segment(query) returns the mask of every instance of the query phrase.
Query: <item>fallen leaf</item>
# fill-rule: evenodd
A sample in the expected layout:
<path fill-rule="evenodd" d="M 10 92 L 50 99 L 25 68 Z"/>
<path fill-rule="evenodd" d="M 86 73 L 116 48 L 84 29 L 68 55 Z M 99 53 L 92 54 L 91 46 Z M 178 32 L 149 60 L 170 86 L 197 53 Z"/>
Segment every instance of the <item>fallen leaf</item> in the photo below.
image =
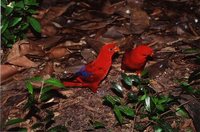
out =
<path fill-rule="evenodd" d="M 43 26 L 42 29 L 41 34 L 46 37 L 46 36 L 49 37 L 54 36 L 58 33 L 58 29 L 52 24 L 47 24 Z"/>
<path fill-rule="evenodd" d="M 86 44 L 85 40 L 80 40 L 79 42 L 67 41 L 63 42 L 65 43 L 60 44 L 60 46 L 66 47 L 71 50 L 81 50 Z"/>
<path fill-rule="evenodd" d="M 132 8 L 138 7 L 142 7 L 144 4 L 144 0 L 127 0 L 127 5 L 131 7 Z"/>
<path fill-rule="evenodd" d="M 82 57 L 83 55 L 84 61 L 85 59 L 87 63 L 91 62 L 92 61 L 96 58 L 96 54 L 93 50 L 89 49 L 83 49 L 81 52 Z"/>
<path fill-rule="evenodd" d="M 110 1 L 106 1 L 106 2 L 103 8 L 102 7 L 102 12 L 108 15 L 111 15 L 118 11 L 120 7 L 121 7 L 125 6 L 125 2 L 123 1 L 116 3 L 111 5 Z"/>
<path fill-rule="evenodd" d="M 88 38 L 87 37 L 86 41 L 88 45 L 92 47 L 92 49 L 93 49 L 98 53 L 103 45 L 105 45 L 103 43 L 94 39 Z"/>
<path fill-rule="evenodd" d="M 122 33 L 119 32 L 117 26 L 113 26 L 109 28 L 108 28 L 106 32 L 105 33 L 104 35 L 103 33 L 103 37 L 111 38 L 116 39 L 118 39 L 124 37 Z"/>
<path fill-rule="evenodd" d="M 45 54 L 45 53 L 40 46 L 34 44 L 28 43 L 22 43 L 24 44 L 20 44 L 20 54 L 23 55 L 28 55 L 26 54 L 31 55 L 44 56 Z"/>
<path fill-rule="evenodd" d="M 113 22 L 113 20 L 107 20 L 109 21 L 103 20 L 99 22 L 93 22 L 85 23 L 81 25 L 77 25 L 74 27 L 75 29 L 84 30 L 91 30 L 100 29 L 104 27 Z"/>
<path fill-rule="evenodd" d="M 147 13 L 141 9 L 139 8 L 133 8 L 131 11 L 130 24 L 131 22 L 131 31 L 135 34 L 142 34 L 140 33 L 144 32 L 144 30 L 148 28 L 150 24 L 149 17 Z"/>
<path fill-rule="evenodd" d="M 51 36 L 53 37 L 44 38 L 34 41 L 33 40 L 29 40 L 31 44 L 32 43 L 34 45 L 38 45 L 39 46 L 43 49 L 51 48 L 52 47 L 56 45 L 61 41 L 63 37 L 61 36 Z"/>
<path fill-rule="evenodd" d="M 0 66 L 1 68 L 1 81 L 5 80 L 9 77 L 17 73 L 17 72 L 21 72 L 20 71 L 24 69 L 22 68 L 21 68 L 11 65 L 2 65 Z"/>
<path fill-rule="evenodd" d="M 41 76 L 46 75 L 52 75 L 53 71 L 54 73 L 53 63 L 51 62 L 47 62 L 42 71 L 39 72 L 40 77 Z"/>
<path fill-rule="evenodd" d="M 14 59 L 9 60 L 8 62 L 11 64 L 18 66 L 20 66 L 28 68 L 32 67 L 36 67 L 39 65 L 34 62 L 30 60 L 25 56 L 20 56 L 18 57 L 17 57 Z"/>
<path fill-rule="evenodd" d="M 50 50 L 48 56 L 50 59 L 57 59 L 61 58 L 65 56 L 68 57 L 71 52 L 65 47 L 61 46 L 63 47 L 59 46 L 61 47 L 55 47 Z"/>
<path fill-rule="evenodd" d="M 28 43 L 27 41 L 23 40 L 16 42 L 13 46 L 7 58 L 7 62 L 14 65 L 18 66 L 27 67 L 27 68 L 30 67 L 37 67 L 38 65 L 32 61 L 30 60 L 25 56 L 23 55 L 25 55 L 21 49 L 20 51 L 20 45 L 26 43 L 24 44 Z"/>
<path fill-rule="evenodd" d="M 86 11 L 79 13 L 73 15 L 73 19 L 78 20 L 89 20 L 96 19 L 98 15 L 97 16 L 98 12 L 90 11 L 86 10 Z"/>
<path fill-rule="evenodd" d="M 44 15 L 43 16 L 43 18 L 41 20 L 41 25 L 45 25 L 49 23 L 56 18 L 60 16 L 64 13 L 65 13 L 67 9 L 71 6 L 75 4 L 75 2 L 73 1 L 69 2 L 67 5 L 61 6 L 52 7 L 47 11 L 43 14 L 43 13 L 44 12 L 40 13 Z"/>

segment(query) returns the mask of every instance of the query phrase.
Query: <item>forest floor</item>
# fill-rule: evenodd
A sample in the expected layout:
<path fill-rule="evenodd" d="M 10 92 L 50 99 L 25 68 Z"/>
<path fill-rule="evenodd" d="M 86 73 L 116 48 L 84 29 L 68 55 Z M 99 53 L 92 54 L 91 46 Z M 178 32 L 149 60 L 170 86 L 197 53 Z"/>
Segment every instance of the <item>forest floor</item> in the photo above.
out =
<path fill-rule="evenodd" d="M 171 127 L 180 131 L 196 131 L 200 130 L 200 126 L 198 122 L 200 111 L 200 103 L 199 96 L 185 93 L 180 89 L 180 82 L 186 82 L 193 71 L 198 70 L 200 62 L 200 2 L 189 0 L 184 1 L 168 0 L 160 0 L 156 1 L 150 0 L 146 1 L 140 0 L 109 0 L 105 1 L 97 0 L 76 1 L 54 0 L 44 0 L 41 4 L 40 9 L 35 17 L 41 22 L 42 28 L 41 36 L 34 35 L 30 32 L 27 33 L 28 39 L 15 43 L 11 49 L 5 49 L 1 54 L 2 57 L 1 62 L 5 66 L 1 69 L 4 74 L 1 81 L 1 125 L 5 123 L 7 119 L 16 118 L 24 118 L 28 112 L 23 112 L 23 107 L 27 100 L 28 94 L 26 89 L 24 80 L 38 75 L 46 78 L 53 76 L 60 80 L 64 80 L 68 74 L 76 72 L 79 68 L 95 59 L 104 43 L 115 41 L 120 48 L 122 53 L 140 44 L 148 44 L 155 52 L 153 60 L 147 62 L 145 68 L 149 73 L 149 86 L 157 93 L 163 95 L 172 95 L 184 106 L 190 117 L 186 118 L 175 116 L 167 116 L 164 120 L 169 123 Z M 133 120 L 126 119 L 124 125 L 119 125 L 114 113 L 111 108 L 103 104 L 103 96 L 116 94 L 110 89 L 112 81 L 121 84 L 121 76 L 122 70 L 120 69 L 121 61 L 123 54 L 114 56 L 112 66 L 107 76 L 100 85 L 97 93 L 93 93 L 89 88 L 69 88 L 66 90 L 57 90 L 63 97 L 55 97 L 49 101 L 53 104 L 45 108 L 54 112 L 53 125 L 65 125 L 69 131 L 109 131 L 118 132 L 147 131 L 153 131 L 155 122 L 150 122 L 150 117 L 141 119 L 138 117 Z M 37 119 L 34 117 L 22 123 L 19 126 L 31 129 L 31 125 L 37 122 Z M 96 121 L 103 123 L 104 127 L 99 129 L 95 129 L 93 124 Z M 200 89 L 198 81 L 191 84 L 194 89 Z M 135 127 L 139 124 L 142 126 L 147 126 L 142 129 Z M 134 89 L 124 90 L 134 92 Z M 8 130 L 10 126 L 1 129 Z M 40 116 L 44 116 L 42 112 Z"/>

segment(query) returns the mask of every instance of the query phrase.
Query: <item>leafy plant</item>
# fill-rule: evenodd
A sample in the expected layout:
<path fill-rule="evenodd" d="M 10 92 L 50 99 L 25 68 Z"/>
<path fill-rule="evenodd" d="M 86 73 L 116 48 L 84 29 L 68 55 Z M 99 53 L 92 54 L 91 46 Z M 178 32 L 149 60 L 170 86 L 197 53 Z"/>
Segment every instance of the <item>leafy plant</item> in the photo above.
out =
<path fill-rule="evenodd" d="M 114 113 L 119 124 L 122 124 L 126 123 L 124 118 L 129 119 L 140 118 L 140 119 L 144 118 L 148 118 L 149 122 L 149 123 L 144 126 L 141 124 L 135 123 L 135 127 L 138 131 L 142 131 L 145 130 L 151 123 L 153 127 L 154 125 L 154 130 L 159 132 L 160 131 L 166 131 L 166 128 L 168 129 L 167 131 L 171 131 L 175 130 L 165 121 L 165 115 L 178 116 L 188 118 L 187 114 L 184 110 L 183 108 L 179 108 L 179 106 L 175 111 L 171 110 L 174 105 L 179 103 L 176 100 L 169 96 L 165 96 L 157 94 L 149 85 L 148 72 L 144 71 L 142 75 L 142 77 L 140 77 L 136 75 L 128 75 L 124 73 L 121 74 L 122 82 L 122 86 L 117 82 L 113 82 L 111 83 L 111 87 L 114 91 L 114 92 L 117 96 L 106 95 L 104 98 L 104 103 L 112 108 L 113 112 Z M 131 92 L 132 87 L 137 88 L 136 92 Z M 128 94 L 127 92 L 128 89 Z"/>
<path fill-rule="evenodd" d="M 33 124 L 32 124 L 31 128 L 34 130 L 43 130 L 51 132 L 58 131 L 63 132 L 61 131 L 66 132 L 67 130 L 68 129 L 64 126 L 59 125 L 57 126 L 51 127 L 54 122 L 54 115 L 53 111 L 50 110 L 48 105 L 52 103 L 53 102 L 47 102 L 51 99 L 56 95 L 55 89 L 64 88 L 64 86 L 60 81 L 55 78 L 51 78 L 44 80 L 43 78 L 39 77 L 33 77 L 35 78 L 31 78 L 25 81 L 25 85 L 28 93 L 28 96 L 26 104 L 24 106 L 24 112 L 27 113 L 28 113 L 24 118 L 24 119 L 19 118 L 13 119 L 7 121 L 6 126 L 11 125 L 13 125 L 26 121 L 26 119 L 30 119 L 33 117 L 37 117 L 37 122 Z M 12 128 L 8 130 L 16 131 L 19 130 L 21 131 L 22 128 Z M 33 84 L 33 83 L 37 83 L 41 85 L 41 87 L 39 88 L 35 87 Z M 23 128 L 24 131 L 27 128 Z M 48 107 L 48 111 L 47 109 Z"/>
<path fill-rule="evenodd" d="M 2 42 L 2 46 L 11 47 L 13 43 L 14 43 L 19 40 L 25 38 L 25 34 L 28 29 L 31 28 L 38 33 L 41 32 L 41 26 L 37 19 L 36 19 L 31 15 L 36 14 L 36 7 L 40 4 L 35 0 L 17 0 L 19 1 L 13 0 L 1 0 L 1 7 L 2 11 L 1 16 L 1 26 Z"/>

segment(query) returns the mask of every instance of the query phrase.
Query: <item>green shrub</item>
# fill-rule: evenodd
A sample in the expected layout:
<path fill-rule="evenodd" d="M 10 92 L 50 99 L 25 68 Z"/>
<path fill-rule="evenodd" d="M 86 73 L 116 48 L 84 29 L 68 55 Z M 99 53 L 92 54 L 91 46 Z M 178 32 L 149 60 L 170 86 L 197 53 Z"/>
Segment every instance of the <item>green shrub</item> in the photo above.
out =
<path fill-rule="evenodd" d="M 39 32 L 41 31 L 41 27 L 40 24 L 32 15 L 36 13 L 36 7 L 40 4 L 35 0 L 1 0 L 1 6 L 2 10 L 1 17 L 1 31 L 2 39 L 1 37 L 2 45 L 2 46 L 9 47 L 10 47 L 17 41 L 21 39 L 25 38 L 25 34 L 28 29 L 32 27 L 33 31 Z"/>

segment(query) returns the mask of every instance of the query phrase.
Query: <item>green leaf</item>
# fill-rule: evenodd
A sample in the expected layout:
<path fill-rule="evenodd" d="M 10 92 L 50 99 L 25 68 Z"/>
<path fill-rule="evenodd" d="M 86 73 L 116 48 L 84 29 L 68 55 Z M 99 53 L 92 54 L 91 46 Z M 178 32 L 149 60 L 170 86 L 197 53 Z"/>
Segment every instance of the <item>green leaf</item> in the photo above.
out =
<path fill-rule="evenodd" d="M 163 111 L 165 110 L 165 106 L 161 104 L 157 104 L 155 105 L 158 110 Z"/>
<path fill-rule="evenodd" d="M 134 113 L 133 109 L 128 106 L 120 106 L 118 107 L 121 112 L 127 116 L 132 117 L 134 117 L 135 113 Z"/>
<path fill-rule="evenodd" d="M 200 69 L 195 70 L 192 74 L 191 72 L 191 75 L 189 76 L 188 83 L 189 83 L 193 82 L 192 81 L 200 79 Z"/>
<path fill-rule="evenodd" d="M 121 76 L 123 80 L 128 86 L 132 86 L 132 80 L 127 74 L 123 73 L 122 72 Z"/>
<path fill-rule="evenodd" d="M 10 21 L 9 26 L 10 27 L 12 27 L 18 24 L 22 19 L 22 17 L 14 17 L 12 21 Z"/>
<path fill-rule="evenodd" d="M 121 86 L 115 82 L 111 82 L 111 88 L 115 90 L 115 91 L 121 95 L 123 95 L 123 90 Z"/>
<path fill-rule="evenodd" d="M 189 116 L 187 112 L 182 108 L 177 108 L 176 111 L 176 115 L 179 116 L 186 118 L 189 118 Z"/>
<path fill-rule="evenodd" d="M 141 96 L 139 96 L 139 101 L 142 101 L 146 99 L 147 97 L 147 95 L 145 94 Z"/>
<path fill-rule="evenodd" d="M 124 123 L 123 122 L 123 117 L 118 106 L 116 104 L 114 107 L 114 112 L 117 119 L 120 124 Z"/>
<path fill-rule="evenodd" d="M 104 128 L 105 128 L 105 126 L 102 122 L 96 121 L 94 122 L 92 122 L 92 124 L 95 129 Z"/>
<path fill-rule="evenodd" d="M 141 82 L 140 78 L 136 75 L 131 75 L 130 78 L 131 76 L 132 83 L 134 83 L 136 85 L 140 84 Z"/>
<path fill-rule="evenodd" d="M 25 110 L 28 108 L 32 108 L 32 106 L 34 106 L 36 102 L 34 96 L 34 94 L 30 94 L 32 95 L 29 95 L 28 100 L 24 107 L 22 108 Z"/>
<path fill-rule="evenodd" d="M 58 126 L 53 127 L 46 131 L 49 132 L 68 132 L 67 127 L 60 125 L 56 125 Z"/>
<path fill-rule="evenodd" d="M 190 93 L 195 93 L 195 91 L 192 86 L 189 86 L 191 85 L 185 82 L 183 82 L 180 84 L 181 88 L 182 86 L 184 90 Z"/>
<path fill-rule="evenodd" d="M 26 10 L 31 14 L 36 14 L 37 12 L 38 11 L 31 9 Z"/>
<path fill-rule="evenodd" d="M 19 1 L 17 2 L 16 2 L 15 6 L 16 8 L 20 8 L 22 11 L 25 7 L 24 2 L 23 1 Z"/>
<path fill-rule="evenodd" d="M 1 29 L 1 33 L 5 33 L 4 32 L 8 27 L 9 22 L 8 19 L 4 19 L 2 20 Z"/>
<path fill-rule="evenodd" d="M 38 20 L 32 17 L 29 17 L 28 15 L 28 21 L 31 25 L 35 31 L 40 33 L 41 31 L 41 26 Z"/>
<path fill-rule="evenodd" d="M 112 105 L 113 108 L 115 104 L 120 103 L 120 101 L 121 101 L 119 97 L 115 96 L 108 95 L 104 97 L 104 103 L 107 103 Z"/>
<path fill-rule="evenodd" d="M 52 91 L 52 87 L 51 86 L 47 86 L 41 89 L 41 94 L 43 94 L 50 91 L 51 89 Z"/>
<path fill-rule="evenodd" d="M 26 88 L 27 88 L 29 93 L 32 94 L 33 94 L 33 84 L 32 86 L 31 82 L 27 81 L 25 83 Z"/>
<path fill-rule="evenodd" d="M 29 25 L 29 23 L 21 23 L 19 27 L 21 31 L 22 31 L 27 29 Z"/>
<path fill-rule="evenodd" d="M 59 88 L 64 88 L 64 87 L 63 83 L 59 82 L 61 81 L 55 78 L 50 78 L 44 81 L 46 84 L 49 84 Z"/>
<path fill-rule="evenodd" d="M 31 5 L 38 6 L 39 5 L 36 0 L 24 0 L 25 5 Z"/>
<path fill-rule="evenodd" d="M 162 128 L 158 126 L 154 126 L 154 132 L 163 132 L 163 129 Z"/>
<path fill-rule="evenodd" d="M 54 95 L 52 92 L 47 92 L 43 94 L 41 94 L 40 100 L 43 102 L 50 100 Z"/>
<path fill-rule="evenodd" d="M 7 0 L 1 0 L 1 7 L 6 8 L 7 4 L 8 4 Z"/>
<path fill-rule="evenodd" d="M 5 9 L 5 15 L 7 16 L 12 13 L 14 8 L 12 7 L 7 6 Z"/>
<path fill-rule="evenodd" d="M 146 69 L 144 69 L 141 74 L 142 79 L 143 78 L 148 76 L 148 70 Z"/>
<path fill-rule="evenodd" d="M 138 100 L 138 96 L 136 94 L 132 93 L 128 93 L 128 100 L 131 102 L 137 102 Z"/>
<path fill-rule="evenodd" d="M 30 80 L 32 82 L 38 82 L 43 81 L 42 77 L 38 76 L 34 76 L 36 77 L 33 77 L 27 80 Z"/>
<path fill-rule="evenodd" d="M 26 120 L 19 118 L 15 118 L 17 119 L 11 119 L 6 122 L 6 126 L 11 125 L 17 124 L 25 121 Z"/>
<path fill-rule="evenodd" d="M 148 95 L 145 99 L 145 107 L 147 111 L 151 112 L 151 99 Z"/>

